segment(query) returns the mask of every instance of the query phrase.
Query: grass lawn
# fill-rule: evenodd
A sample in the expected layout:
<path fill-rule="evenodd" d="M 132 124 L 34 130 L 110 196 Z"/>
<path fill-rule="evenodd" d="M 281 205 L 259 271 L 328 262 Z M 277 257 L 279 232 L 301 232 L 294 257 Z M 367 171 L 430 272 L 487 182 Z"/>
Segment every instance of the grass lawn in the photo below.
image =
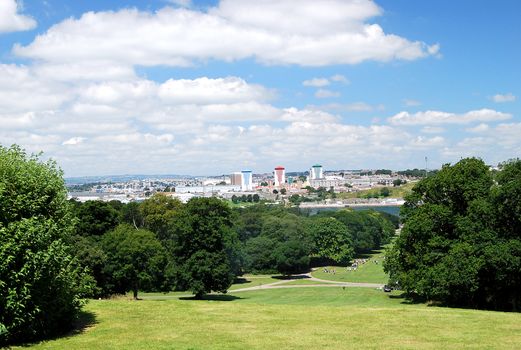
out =
<path fill-rule="evenodd" d="M 357 282 L 378 283 L 385 284 L 388 280 L 388 276 L 384 273 L 382 265 L 384 253 L 384 250 L 376 251 L 370 255 L 370 259 L 369 261 L 359 266 L 356 271 L 348 271 L 345 267 L 335 266 L 328 266 L 328 270 L 336 269 L 335 274 L 324 272 L 323 268 L 320 268 L 312 273 L 312 276 L 321 279 L 345 282 Z M 378 264 L 373 262 L 378 260 Z"/>
<path fill-rule="evenodd" d="M 390 195 L 386 198 L 402 198 L 406 195 L 412 191 L 412 189 L 417 182 L 409 182 L 406 184 L 398 187 L 388 186 L 390 191 Z M 337 194 L 337 198 L 341 199 L 358 198 L 363 198 L 370 194 L 374 194 L 378 195 L 380 192 L 380 187 L 372 189 L 364 190 L 353 192 L 348 192 Z"/>
<path fill-rule="evenodd" d="M 268 284 L 280 281 L 280 279 L 275 278 L 270 275 L 250 275 L 248 274 L 237 278 L 234 284 L 229 289 L 232 290 L 252 287 L 262 285 Z"/>
<path fill-rule="evenodd" d="M 312 348 L 335 349 L 467 349 L 471 348 L 496 349 L 518 349 L 521 342 L 521 314 L 431 307 L 420 304 L 414 305 L 407 304 L 395 294 L 391 296 L 381 291 L 364 288 L 293 288 L 231 293 L 231 295 L 208 297 L 214 300 L 182 300 L 176 299 L 131 301 L 124 299 L 90 301 L 85 308 L 85 328 L 77 334 L 28 346 L 32 349 L 131 349 L 308 349 Z"/>

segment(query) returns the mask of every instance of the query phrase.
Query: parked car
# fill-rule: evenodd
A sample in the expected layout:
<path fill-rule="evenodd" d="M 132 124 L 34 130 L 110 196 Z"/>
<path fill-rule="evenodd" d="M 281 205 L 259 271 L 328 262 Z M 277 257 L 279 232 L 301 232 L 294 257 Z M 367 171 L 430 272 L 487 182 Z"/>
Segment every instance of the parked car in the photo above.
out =
<path fill-rule="evenodd" d="M 390 292 L 392 291 L 392 287 L 388 286 L 389 285 L 384 285 L 383 290 L 385 292 Z"/>

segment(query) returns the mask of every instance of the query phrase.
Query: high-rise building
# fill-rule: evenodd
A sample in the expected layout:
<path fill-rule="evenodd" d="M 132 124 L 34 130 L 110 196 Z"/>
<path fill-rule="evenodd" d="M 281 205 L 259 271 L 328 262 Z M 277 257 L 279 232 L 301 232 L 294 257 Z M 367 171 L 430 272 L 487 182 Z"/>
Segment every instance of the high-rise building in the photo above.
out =
<path fill-rule="evenodd" d="M 252 191 L 253 189 L 253 184 L 252 171 L 248 170 L 243 170 L 241 173 L 241 190 L 244 191 Z"/>
<path fill-rule="evenodd" d="M 310 180 L 314 180 L 323 179 L 323 169 L 321 165 L 317 164 L 316 164 L 312 166 L 310 170 Z"/>
<path fill-rule="evenodd" d="M 281 186 L 285 184 L 285 168 L 282 166 L 276 166 L 274 170 L 274 182 L 275 186 Z"/>
<path fill-rule="evenodd" d="M 230 175 L 231 182 L 231 186 L 232 185 L 242 186 L 242 173 L 240 172 L 234 172 L 234 173 Z"/>

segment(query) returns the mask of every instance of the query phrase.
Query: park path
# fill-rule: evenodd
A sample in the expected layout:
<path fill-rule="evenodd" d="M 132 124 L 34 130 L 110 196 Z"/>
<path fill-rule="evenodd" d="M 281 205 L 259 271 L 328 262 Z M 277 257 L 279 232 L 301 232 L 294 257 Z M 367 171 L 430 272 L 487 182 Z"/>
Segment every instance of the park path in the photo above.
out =
<path fill-rule="evenodd" d="M 232 294 L 238 292 L 245 292 L 258 290 L 273 289 L 306 288 L 310 288 L 323 287 L 328 288 L 350 287 L 375 288 L 383 288 L 384 284 L 366 283 L 343 282 L 320 279 L 313 277 L 310 272 L 304 274 L 292 275 L 287 279 L 262 285 L 251 287 L 247 287 L 238 289 L 228 290 L 228 294 Z M 164 296 L 144 296 L 141 298 L 152 300 L 188 298 L 194 296 L 191 294 L 185 294 L 187 295 Z M 284 284 L 299 280 L 313 281 L 317 284 L 302 284 L 286 285 Z M 221 293 L 209 293 L 212 295 L 218 295 Z"/>
<path fill-rule="evenodd" d="M 230 293 L 251 291 L 257 290 L 270 289 L 293 288 L 327 287 L 352 287 L 375 288 L 383 288 L 384 284 L 370 283 L 343 282 L 320 279 L 313 277 L 309 271 L 309 273 L 296 275 L 291 275 L 289 279 L 279 281 L 262 285 L 231 290 L 229 291 Z M 284 285 L 290 282 L 296 281 L 300 280 L 313 281 L 318 283 L 316 284 L 308 284 Z"/>

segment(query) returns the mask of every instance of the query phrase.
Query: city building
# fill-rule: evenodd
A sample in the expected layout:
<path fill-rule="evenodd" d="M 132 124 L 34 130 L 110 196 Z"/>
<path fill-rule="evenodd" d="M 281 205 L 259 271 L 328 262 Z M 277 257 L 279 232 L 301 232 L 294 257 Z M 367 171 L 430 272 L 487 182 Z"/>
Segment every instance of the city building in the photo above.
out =
<path fill-rule="evenodd" d="M 324 177 L 323 173 L 323 169 L 321 165 L 317 164 L 316 164 L 312 166 L 310 170 L 310 180 L 316 180 L 323 179 Z"/>
<path fill-rule="evenodd" d="M 282 166 L 276 166 L 274 170 L 274 182 L 275 186 L 283 186 L 285 183 L 285 168 Z"/>
<path fill-rule="evenodd" d="M 241 173 L 241 190 L 244 191 L 252 191 L 253 189 L 253 180 L 252 171 L 250 170 L 243 170 Z"/>
<path fill-rule="evenodd" d="M 231 185 L 241 186 L 242 184 L 242 173 L 240 172 L 234 172 L 234 173 L 230 175 Z"/>

